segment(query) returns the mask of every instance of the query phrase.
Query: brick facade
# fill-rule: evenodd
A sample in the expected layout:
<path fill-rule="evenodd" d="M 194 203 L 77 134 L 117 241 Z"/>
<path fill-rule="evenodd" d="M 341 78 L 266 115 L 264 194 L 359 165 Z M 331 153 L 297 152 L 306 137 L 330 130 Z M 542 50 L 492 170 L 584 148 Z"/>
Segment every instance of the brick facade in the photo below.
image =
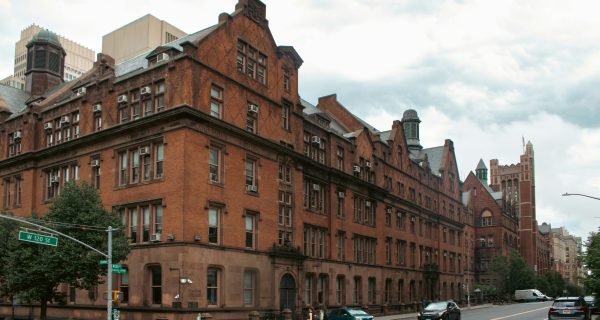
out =
<path fill-rule="evenodd" d="M 197 313 L 210 312 L 217 319 L 245 319 L 250 311 L 278 312 L 288 307 L 297 313 L 308 307 L 359 306 L 409 308 L 422 299 L 464 299 L 464 285 L 473 281 L 473 242 L 477 237 L 473 227 L 473 212 L 464 206 L 452 140 L 446 140 L 443 146 L 422 150 L 419 160 L 408 150 L 402 121 L 394 121 L 389 131 L 380 132 L 368 127 L 339 103 L 335 95 L 320 98 L 316 107 L 299 99 L 298 78 L 302 59 L 291 46 L 277 46 L 269 30 L 264 4 L 257 0 L 240 0 L 233 15 L 220 14 L 218 24 L 182 39 L 175 45 L 156 48 L 146 56 L 116 66 L 110 57 L 100 54 L 94 68 L 77 80 L 60 87 L 41 100 L 28 104 L 26 112 L 14 113 L 1 124 L 5 132 L 0 141 L 0 150 L 9 150 L 19 143 L 19 153 L 1 153 L 0 174 L 4 182 L 4 207 L 19 216 L 47 212 L 49 204 L 67 180 L 87 180 L 97 185 L 105 207 L 121 215 L 133 248 L 125 264 L 129 271 L 128 276 L 114 276 L 114 284 L 128 295 L 119 306 L 122 319 L 196 319 Z M 48 315 L 100 319 L 105 305 L 102 285 L 95 294 L 76 290 L 72 305 L 51 307 Z M 15 131 L 22 132 L 18 142 L 8 136 Z M 10 307 L 0 304 L 0 314 L 8 314 Z M 19 314 L 36 311 L 21 307 Z M 192 281 L 179 284 L 179 277 Z"/>

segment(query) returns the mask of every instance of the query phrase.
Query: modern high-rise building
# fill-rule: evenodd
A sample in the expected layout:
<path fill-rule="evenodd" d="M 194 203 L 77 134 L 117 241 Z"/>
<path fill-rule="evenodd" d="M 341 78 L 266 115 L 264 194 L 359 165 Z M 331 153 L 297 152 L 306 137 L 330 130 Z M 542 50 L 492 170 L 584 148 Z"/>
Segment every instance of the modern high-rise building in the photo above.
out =
<path fill-rule="evenodd" d="M 58 34 L 58 39 L 66 53 L 64 69 L 64 81 L 69 81 L 77 78 L 90 69 L 91 69 L 95 58 L 95 53 L 94 51 Z M 0 81 L 1 84 L 13 87 L 20 89 L 24 89 L 25 85 L 25 75 L 27 64 L 28 51 L 26 45 L 32 40 L 33 36 L 45 29 L 37 25 L 33 24 L 21 31 L 20 39 L 15 43 L 14 71 L 13 75 L 6 78 Z"/>
<path fill-rule="evenodd" d="M 141 54 L 146 53 L 150 50 L 162 45 L 176 40 L 186 36 L 185 32 L 165 21 L 157 18 L 152 15 L 148 14 L 103 36 L 102 41 L 102 53 L 106 54 L 114 58 L 117 65 L 123 61 Z"/>

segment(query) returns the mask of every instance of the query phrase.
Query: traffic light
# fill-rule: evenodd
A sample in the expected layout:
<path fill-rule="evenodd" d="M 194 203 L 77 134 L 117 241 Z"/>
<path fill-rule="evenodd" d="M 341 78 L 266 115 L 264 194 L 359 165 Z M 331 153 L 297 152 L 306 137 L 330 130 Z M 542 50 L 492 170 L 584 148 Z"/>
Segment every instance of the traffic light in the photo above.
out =
<path fill-rule="evenodd" d="M 113 290 L 112 293 L 112 301 L 114 302 L 118 302 L 122 300 L 122 292 L 117 290 Z"/>

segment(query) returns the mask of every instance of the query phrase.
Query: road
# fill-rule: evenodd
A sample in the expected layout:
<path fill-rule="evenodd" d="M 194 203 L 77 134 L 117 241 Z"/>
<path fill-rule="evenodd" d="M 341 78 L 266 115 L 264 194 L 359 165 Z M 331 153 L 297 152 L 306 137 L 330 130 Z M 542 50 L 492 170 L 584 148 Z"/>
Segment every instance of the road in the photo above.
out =
<path fill-rule="evenodd" d="M 463 307 L 461 314 L 461 320 L 547 320 L 547 316 L 549 308 L 552 304 L 552 300 L 548 302 L 524 303 L 518 303 L 503 305 L 494 305 L 490 307 L 471 309 L 469 310 Z M 417 317 L 405 315 L 401 317 L 395 316 L 376 317 L 376 320 L 387 320 L 408 319 L 413 320 Z M 600 320 L 600 315 L 595 315 L 591 318 L 594 320 Z"/>

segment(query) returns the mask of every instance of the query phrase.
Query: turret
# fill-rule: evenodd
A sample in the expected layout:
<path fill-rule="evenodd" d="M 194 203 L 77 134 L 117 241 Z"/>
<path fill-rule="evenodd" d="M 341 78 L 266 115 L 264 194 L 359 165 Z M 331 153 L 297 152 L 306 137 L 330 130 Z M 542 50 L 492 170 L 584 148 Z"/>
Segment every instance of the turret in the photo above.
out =
<path fill-rule="evenodd" d="M 41 96 L 50 88 L 62 83 L 64 74 L 64 65 L 66 53 L 59 41 L 58 36 L 47 30 L 42 30 L 33 36 L 32 40 L 26 45 L 27 49 L 27 65 L 25 74 L 26 78 L 25 85 L 25 90 L 35 96 Z"/>

